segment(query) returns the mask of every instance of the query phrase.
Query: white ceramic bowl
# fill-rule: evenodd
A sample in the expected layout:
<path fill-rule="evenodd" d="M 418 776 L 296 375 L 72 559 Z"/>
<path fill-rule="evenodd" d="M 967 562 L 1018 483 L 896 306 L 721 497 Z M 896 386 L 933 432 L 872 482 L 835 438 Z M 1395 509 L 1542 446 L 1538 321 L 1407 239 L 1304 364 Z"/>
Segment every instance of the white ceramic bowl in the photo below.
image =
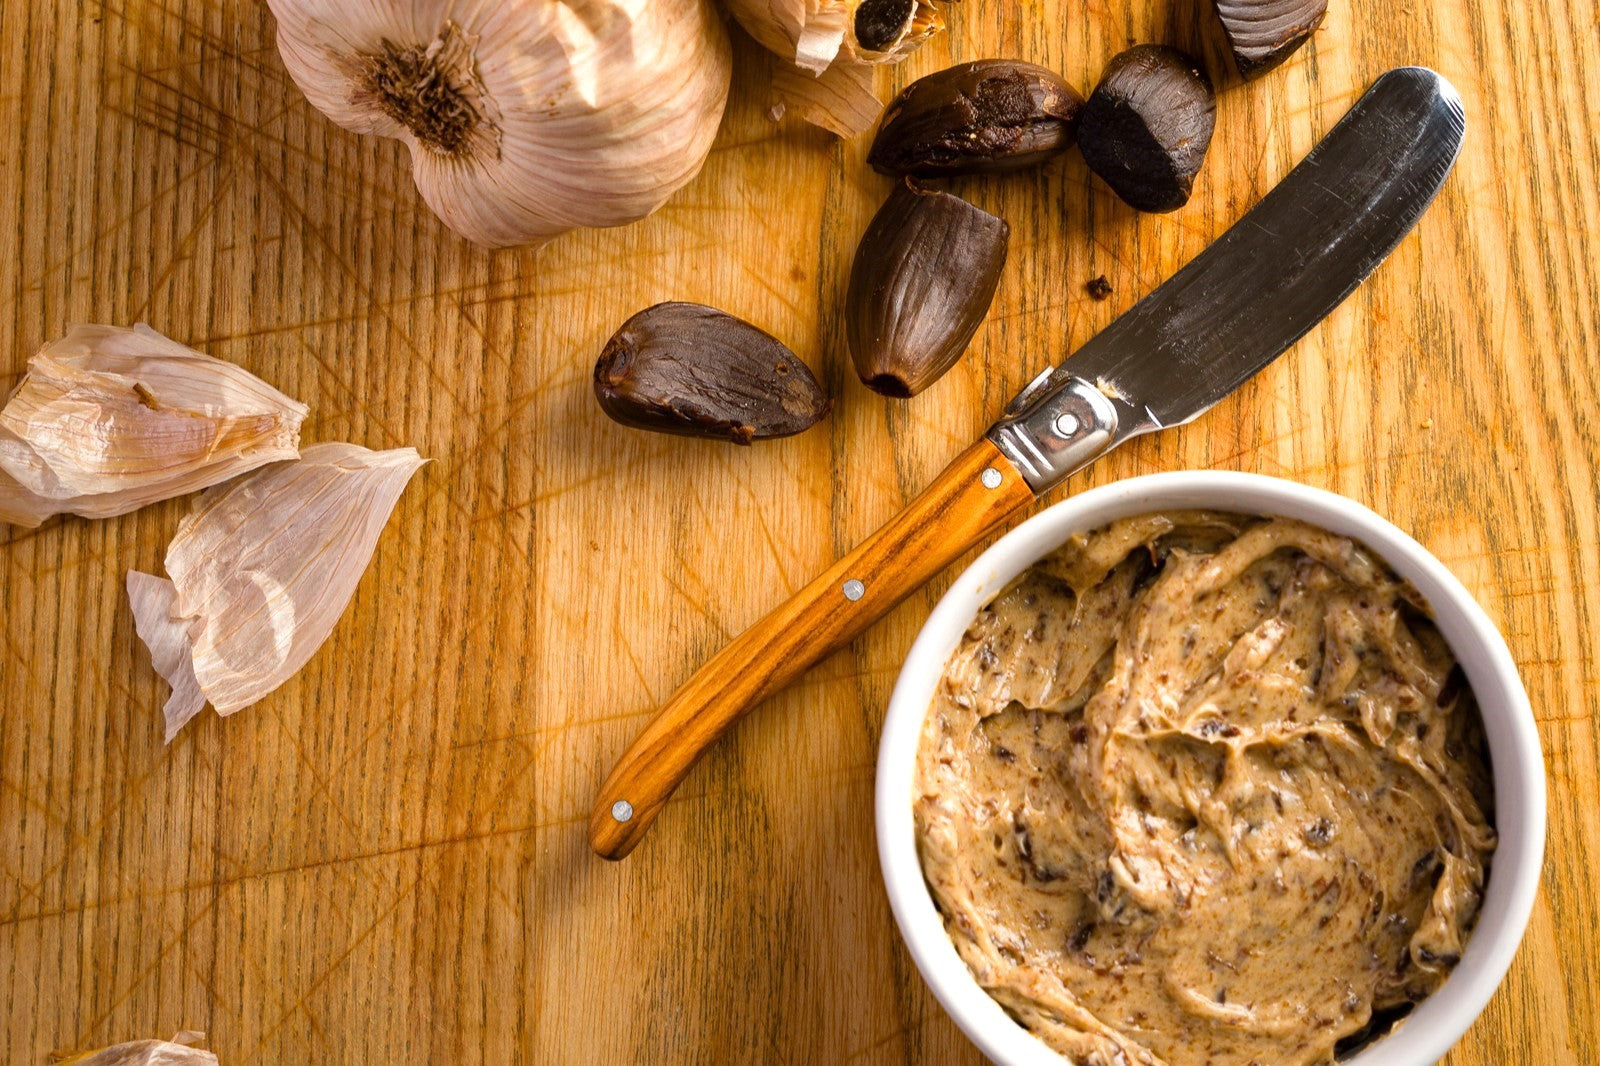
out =
<path fill-rule="evenodd" d="M 1133 478 L 1081 493 L 1043 511 L 998 541 L 960 576 L 931 614 L 907 657 L 892 695 L 881 739 L 876 785 L 876 821 L 881 865 L 892 909 L 914 961 L 941 1004 L 985 1055 L 1004 1066 L 1061 1066 L 1066 1061 L 1013 1020 L 978 985 L 947 935 L 921 872 L 915 844 L 912 804 L 915 757 L 924 721 L 942 670 L 977 611 L 1022 571 L 1077 532 L 1090 530 L 1117 518 L 1171 508 L 1208 508 L 1297 518 L 1362 542 L 1424 594 L 1473 688 L 1483 717 L 1492 762 L 1499 847 L 1494 855 L 1479 922 L 1456 968 L 1441 988 L 1417 1006 L 1395 1030 L 1343 1061 L 1349 1066 L 1415 1066 L 1436 1061 L 1456 1042 L 1482 1010 L 1509 967 L 1527 923 L 1538 882 L 1545 835 L 1546 803 L 1544 768 L 1536 726 L 1514 662 L 1492 622 L 1442 563 L 1395 526 L 1353 500 L 1281 479 L 1231 472 L 1174 472 Z"/>

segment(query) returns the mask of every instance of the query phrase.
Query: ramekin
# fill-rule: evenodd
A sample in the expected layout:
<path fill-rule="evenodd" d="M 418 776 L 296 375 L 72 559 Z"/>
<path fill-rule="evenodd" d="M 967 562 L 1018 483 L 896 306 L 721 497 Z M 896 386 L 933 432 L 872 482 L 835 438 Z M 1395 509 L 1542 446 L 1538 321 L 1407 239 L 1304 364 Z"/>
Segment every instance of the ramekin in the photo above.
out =
<path fill-rule="evenodd" d="M 1207 508 L 1297 518 L 1360 541 L 1413 583 L 1431 605 L 1442 634 L 1461 663 L 1481 708 L 1492 764 L 1498 837 L 1479 920 L 1457 966 L 1443 985 L 1388 1034 L 1343 1060 L 1348 1066 L 1416 1066 L 1440 1059 L 1483 1010 L 1511 963 L 1528 921 L 1537 888 L 1545 840 L 1546 784 L 1539 738 L 1528 699 L 1507 645 L 1485 613 L 1443 564 L 1404 532 L 1366 507 L 1347 498 L 1286 480 L 1235 472 L 1185 471 L 1136 477 L 1087 491 L 1050 507 L 997 541 L 959 577 L 933 610 L 908 655 L 891 698 L 881 738 L 876 779 L 876 823 L 881 867 L 892 910 L 908 949 L 929 987 L 960 1028 L 987 1057 L 1003 1066 L 1060 1066 L 1067 1061 L 1016 1022 L 982 990 L 950 941 L 919 866 L 912 810 L 915 758 L 922 729 L 942 669 L 978 611 L 1015 577 L 1076 532 L 1087 531 L 1120 517 L 1173 508 Z"/>

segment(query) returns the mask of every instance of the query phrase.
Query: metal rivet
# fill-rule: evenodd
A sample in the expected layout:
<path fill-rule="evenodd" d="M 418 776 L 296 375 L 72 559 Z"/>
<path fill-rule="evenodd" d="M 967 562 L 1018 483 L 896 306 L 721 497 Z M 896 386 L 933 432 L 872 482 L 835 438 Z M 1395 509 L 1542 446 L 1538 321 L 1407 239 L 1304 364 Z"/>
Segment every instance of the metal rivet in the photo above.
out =
<path fill-rule="evenodd" d="M 631 803 L 625 800 L 618 800 L 613 805 L 611 809 L 611 813 L 614 820 L 620 823 L 628 822 L 632 818 L 634 811 Z"/>
<path fill-rule="evenodd" d="M 863 597 L 865 590 L 865 586 L 860 580 L 854 579 L 849 579 L 843 583 L 842 590 L 843 594 L 847 600 L 854 602 L 859 600 Z"/>
<path fill-rule="evenodd" d="M 998 488 L 1002 484 L 1003 477 L 1000 471 L 992 467 L 988 467 L 982 472 L 980 479 L 983 486 L 990 489 Z"/>
<path fill-rule="evenodd" d="M 1061 413 L 1055 421 L 1054 426 L 1057 432 L 1063 436 L 1068 437 L 1075 435 L 1081 427 L 1081 422 L 1077 415 L 1069 411 Z"/>

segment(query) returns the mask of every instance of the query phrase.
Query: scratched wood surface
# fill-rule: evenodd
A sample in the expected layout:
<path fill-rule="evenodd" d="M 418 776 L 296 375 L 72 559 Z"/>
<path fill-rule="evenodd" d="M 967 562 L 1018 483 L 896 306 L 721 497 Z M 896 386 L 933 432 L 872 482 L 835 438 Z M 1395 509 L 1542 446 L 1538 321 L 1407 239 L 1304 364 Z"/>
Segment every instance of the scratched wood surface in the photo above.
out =
<path fill-rule="evenodd" d="M 734 103 L 704 174 L 653 219 L 623 230 L 572 235 L 539 252 L 484 253 L 452 237 L 419 203 L 401 146 L 342 133 L 307 106 L 281 68 L 264 4 L 218 0 L 7 2 L 0 6 L 0 386 L 72 321 L 138 322 L 242 364 L 313 407 L 305 438 L 415 447 L 434 459 L 404 495 L 346 617 L 308 668 L 264 703 L 224 721 L 208 713 L 163 747 L 156 679 L 120 591 L 128 568 L 155 570 L 187 504 L 176 501 L 116 520 L 0 532 L 0 1061 L 38 1063 L 49 1052 L 203 1028 L 226 1062 L 973 1062 L 978 1058 L 924 988 L 896 936 L 877 874 L 870 807 L 875 742 L 898 663 L 950 572 L 745 722 L 691 777 L 633 858 L 612 866 L 589 855 L 583 827 L 598 782 L 656 704 L 718 646 L 890 515 L 977 434 L 1016 388 L 1147 292 L 1248 208 L 1385 68 L 1415 61 L 1442 69 L 1464 94 L 1472 133 L 1443 197 L 1377 276 L 1292 353 L 1192 427 L 1135 442 L 1074 481 L 1067 491 L 1147 471 L 1204 466 L 1262 471 L 1341 491 L 1383 512 L 1446 560 L 1501 625 L 1524 672 L 1545 745 L 1552 809 L 1545 876 L 1526 941 L 1504 987 L 1449 1060 L 1455 1066 L 1600 1062 L 1600 831 L 1597 667 L 1600 323 L 1600 28 L 1593 3 L 1553 0 L 1336 1 L 1326 27 L 1290 65 L 1250 85 L 1224 84 L 1215 141 L 1193 202 L 1174 216 L 1138 218 L 1093 182 L 1076 156 L 1037 173 L 957 186 L 1013 223 L 1012 255 L 996 305 L 963 364 L 913 402 L 883 401 L 854 382 L 837 314 L 853 244 L 889 184 L 863 167 L 865 146 L 766 122 L 761 98 L 768 60 L 738 36 Z M 741 450 L 624 431 L 599 415 L 587 379 L 602 340 L 632 310 L 670 297 L 716 303 L 787 338 L 839 400 L 830 421 L 802 437 Z M 896 83 L 957 60 L 1007 54 L 1047 63 L 1086 88 L 1109 55 L 1136 39 L 1190 46 L 1221 71 L 1217 34 L 1197 0 L 1056 0 L 1018 5 L 966 0 L 955 27 L 895 73 Z M 1094 303 L 1082 283 L 1103 272 L 1115 294 Z"/>

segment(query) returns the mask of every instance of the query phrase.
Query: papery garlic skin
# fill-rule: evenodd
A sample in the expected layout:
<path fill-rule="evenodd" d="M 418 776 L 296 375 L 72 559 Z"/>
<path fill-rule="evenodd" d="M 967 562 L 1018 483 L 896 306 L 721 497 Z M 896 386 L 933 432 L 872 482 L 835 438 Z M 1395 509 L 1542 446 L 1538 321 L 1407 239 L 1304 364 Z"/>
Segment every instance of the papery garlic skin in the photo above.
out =
<path fill-rule="evenodd" d="M 426 202 L 453 231 L 489 248 L 539 243 L 574 228 L 621 226 L 651 213 L 698 173 L 720 123 L 732 75 L 726 31 L 709 0 L 620 0 L 576 4 L 569 0 L 522 0 L 469 4 L 448 0 L 269 0 L 285 65 L 310 102 L 342 128 L 401 139 L 410 148 L 415 182 Z"/>
<path fill-rule="evenodd" d="M 139 635 L 150 650 L 155 668 L 174 690 L 164 708 L 167 741 L 209 701 L 224 716 L 260 700 L 296 673 L 321 647 L 344 612 L 374 552 L 380 534 L 409 479 L 426 462 L 412 447 L 378 452 L 344 442 L 307 446 L 298 462 L 276 464 L 204 494 L 184 520 L 166 555 L 167 580 L 132 570 L 127 585 Z"/>
<path fill-rule="evenodd" d="M 840 57 L 857 58 L 873 63 L 898 62 L 945 26 L 942 14 L 930 0 L 727 0 L 727 6 L 741 26 L 768 50 L 814 74 L 819 74 Z M 876 34 L 870 40 L 863 40 L 862 33 Z"/>
<path fill-rule="evenodd" d="M 29 363 L 29 369 L 0 412 L 0 521 L 31 527 L 60 512 L 100 519 L 129 512 L 150 503 L 194 492 L 272 462 L 295 457 L 307 407 L 234 364 L 188 348 L 145 326 L 80 325 L 46 346 Z"/>
<path fill-rule="evenodd" d="M 175 618 L 176 586 L 169 580 L 138 571 L 129 571 L 127 578 L 127 588 L 135 619 L 136 632 L 147 647 L 156 671 L 172 688 L 163 710 L 165 725 L 165 739 L 169 744 L 180 728 L 204 708 L 206 698 L 194 673 L 192 651 L 184 625 Z"/>
<path fill-rule="evenodd" d="M 873 85 L 876 66 L 857 59 L 840 59 L 819 75 L 812 75 L 789 63 L 779 63 L 772 80 L 773 103 L 768 113 L 775 122 L 791 113 L 809 123 L 827 130 L 842 138 L 854 137 L 868 129 L 877 121 L 883 109 Z"/>
<path fill-rule="evenodd" d="M 177 1033 L 170 1041 L 153 1039 L 137 1040 L 52 1060 L 55 1066 L 217 1066 L 219 1060 L 215 1053 L 196 1046 L 206 1038 L 204 1033 L 184 1030 Z"/>
<path fill-rule="evenodd" d="M 939 8 L 929 0 L 727 0 L 727 6 L 741 26 L 766 48 L 787 62 L 774 74 L 774 120 L 791 110 L 807 121 L 847 138 L 861 133 L 875 121 L 882 107 L 872 88 L 872 73 L 876 65 L 899 62 L 946 25 Z"/>

